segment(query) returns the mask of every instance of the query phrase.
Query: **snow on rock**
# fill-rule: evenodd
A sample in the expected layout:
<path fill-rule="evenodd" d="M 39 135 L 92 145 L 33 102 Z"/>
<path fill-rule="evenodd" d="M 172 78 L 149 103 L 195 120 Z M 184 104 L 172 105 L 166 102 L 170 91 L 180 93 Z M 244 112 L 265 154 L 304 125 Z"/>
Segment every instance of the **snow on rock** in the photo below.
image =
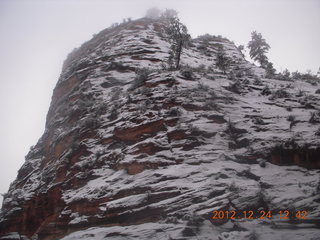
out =
<path fill-rule="evenodd" d="M 46 123 L 46 130 L 36 146 L 30 150 L 25 162 L 5 197 L 0 217 L 0 239 L 20 239 L 20 235 L 27 239 L 51 240 L 100 239 L 276 239 L 315 239 L 319 227 L 320 157 L 319 121 L 319 96 L 314 94 L 314 86 L 304 81 L 284 81 L 264 78 L 264 70 L 247 62 L 234 44 L 226 39 L 215 37 L 194 39 L 192 45 L 183 50 L 181 62 L 183 66 L 181 71 L 169 71 L 166 67 L 170 45 L 161 30 L 163 22 L 147 19 L 141 19 L 104 30 L 70 54 L 64 64 L 63 70 L 54 92 Z M 253 211 L 257 213 L 262 210 L 270 211 L 274 217 L 267 219 L 214 219 L 214 211 Z M 215 54 L 221 46 L 234 61 L 225 75 L 215 67 Z M 308 219 L 280 219 L 279 211 L 307 211 Z M 135 72 L 143 67 L 145 76 Z M 183 71 L 193 71 L 188 77 Z"/>

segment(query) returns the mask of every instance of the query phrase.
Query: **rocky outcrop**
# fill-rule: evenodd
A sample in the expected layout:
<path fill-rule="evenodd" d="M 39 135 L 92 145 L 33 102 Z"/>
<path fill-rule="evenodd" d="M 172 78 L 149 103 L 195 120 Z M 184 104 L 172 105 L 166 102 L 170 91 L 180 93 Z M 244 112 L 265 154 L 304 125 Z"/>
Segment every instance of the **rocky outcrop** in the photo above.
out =
<path fill-rule="evenodd" d="M 314 88 L 309 82 L 297 81 L 288 82 L 263 78 L 264 70 L 248 63 L 233 43 L 223 38 L 208 36 L 194 39 L 192 45 L 183 51 L 181 62 L 184 69 L 177 71 L 167 70 L 166 65 L 169 54 L 169 44 L 162 30 L 164 24 L 159 20 L 141 19 L 104 30 L 70 54 L 64 65 L 62 73 L 53 93 L 51 105 L 47 117 L 45 133 L 27 155 L 26 160 L 4 199 L 0 217 L 0 239 L 37 239 L 42 240 L 107 239 L 258 239 L 281 239 L 285 237 L 293 239 L 315 239 L 318 230 L 320 181 L 319 176 L 320 159 L 317 115 L 320 107 L 319 96 L 314 94 Z M 234 61 L 225 75 L 215 67 L 215 52 L 222 46 Z M 272 212 L 272 217 L 263 219 L 250 219 L 243 216 L 243 211 L 254 211 L 256 217 L 260 210 Z M 239 217 L 235 219 L 224 217 L 216 218 L 213 211 L 236 212 Z M 306 211 L 309 219 L 294 219 L 296 211 Z M 137 83 L 139 70 L 148 68 L 147 77 Z M 291 211 L 291 220 L 280 219 L 280 211 Z M 184 71 L 193 71 L 188 78 Z M 297 94 L 303 90 L 304 95 Z"/>

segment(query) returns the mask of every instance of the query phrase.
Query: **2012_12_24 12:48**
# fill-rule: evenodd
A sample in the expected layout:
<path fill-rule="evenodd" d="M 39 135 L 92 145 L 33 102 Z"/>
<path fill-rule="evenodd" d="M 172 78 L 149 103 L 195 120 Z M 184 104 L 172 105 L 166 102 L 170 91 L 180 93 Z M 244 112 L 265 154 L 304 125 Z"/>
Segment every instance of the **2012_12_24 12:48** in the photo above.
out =
<path fill-rule="evenodd" d="M 226 210 L 227 211 L 219 210 L 215 210 L 211 212 L 213 213 L 212 219 L 242 219 L 240 218 L 249 219 L 264 219 L 277 218 L 286 220 L 287 219 L 307 219 L 307 215 L 308 215 L 307 211 L 303 210 L 294 211 L 284 210 L 280 210 L 276 212 L 273 212 L 269 210 L 260 210 L 256 211 L 250 210 L 246 211 L 242 211 Z"/>

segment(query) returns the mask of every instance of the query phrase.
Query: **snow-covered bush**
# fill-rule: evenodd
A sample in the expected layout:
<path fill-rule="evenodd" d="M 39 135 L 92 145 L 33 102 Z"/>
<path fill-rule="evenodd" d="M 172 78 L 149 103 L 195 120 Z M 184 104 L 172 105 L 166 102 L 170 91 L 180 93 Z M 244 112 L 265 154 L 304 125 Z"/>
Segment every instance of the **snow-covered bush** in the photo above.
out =
<path fill-rule="evenodd" d="M 250 83 L 249 79 L 246 78 L 242 80 L 241 83 L 245 85 L 249 85 Z"/>
<path fill-rule="evenodd" d="M 237 79 L 236 75 L 234 71 L 230 71 L 227 75 L 227 79 L 232 81 L 236 81 Z"/>
<path fill-rule="evenodd" d="M 165 220 L 165 223 L 169 223 L 176 224 L 179 222 L 178 218 L 173 216 L 169 216 L 171 217 L 167 217 Z"/>
<path fill-rule="evenodd" d="M 260 167 L 265 168 L 266 166 L 266 160 L 264 159 L 259 159 L 257 160 L 258 162 Z"/>
<path fill-rule="evenodd" d="M 173 107 L 175 108 L 171 108 L 168 113 L 169 116 L 176 117 L 181 115 L 181 110 L 177 107 Z"/>
<path fill-rule="evenodd" d="M 236 82 L 228 84 L 230 85 L 226 87 L 226 89 L 232 92 L 240 94 L 238 93 L 241 93 L 242 85 L 240 81 L 238 79 Z"/>
<path fill-rule="evenodd" d="M 254 79 L 253 84 L 256 85 L 261 86 L 262 84 L 261 78 L 257 76 L 255 76 Z"/>
<path fill-rule="evenodd" d="M 129 104 L 132 103 L 132 99 L 131 95 L 128 94 L 127 97 L 127 102 L 125 102 Z"/>
<path fill-rule="evenodd" d="M 254 118 L 253 121 L 255 124 L 259 125 L 263 125 L 264 123 L 263 119 L 259 116 L 258 116 Z"/>
<path fill-rule="evenodd" d="M 285 98 L 289 97 L 289 93 L 283 88 L 281 88 L 273 92 L 272 93 L 272 94 L 270 98 L 270 100 L 273 100 L 279 98 Z"/>
<path fill-rule="evenodd" d="M 185 79 L 192 80 L 194 77 L 193 70 L 190 66 L 186 65 L 188 66 L 184 66 L 180 71 L 180 73 Z"/>
<path fill-rule="evenodd" d="M 211 100 L 207 100 L 204 105 L 204 109 L 209 110 L 216 110 L 216 111 L 220 109 L 218 105 L 214 100 L 210 99 Z"/>
<path fill-rule="evenodd" d="M 205 76 L 207 74 L 208 70 L 207 70 L 205 65 L 204 64 L 200 64 L 198 67 L 194 68 L 194 72 L 195 71 Z"/>
<path fill-rule="evenodd" d="M 303 92 L 300 88 L 296 96 L 298 97 L 302 97 L 304 94 L 304 90 Z"/>
<path fill-rule="evenodd" d="M 294 122 L 296 119 L 297 118 L 293 115 L 288 115 L 290 116 L 287 116 L 286 120 L 290 122 Z"/>
<path fill-rule="evenodd" d="M 314 123 L 312 124 L 316 123 L 320 123 L 320 111 L 315 111 L 317 112 L 310 112 L 310 116 L 309 123 Z"/>
<path fill-rule="evenodd" d="M 286 107 L 286 110 L 290 112 L 292 111 L 292 107 L 291 106 L 287 106 L 289 107 Z"/>
<path fill-rule="evenodd" d="M 290 122 L 289 129 L 290 127 L 290 131 L 291 130 L 293 126 L 297 124 L 298 121 L 297 121 L 295 116 L 293 115 L 289 115 L 289 117 L 288 115 L 286 119 Z"/>
<path fill-rule="evenodd" d="M 136 74 L 135 79 L 134 79 L 130 88 L 132 90 L 136 88 L 141 86 L 145 81 L 147 81 L 148 78 L 150 73 L 151 73 L 151 70 L 148 68 L 140 68 L 136 69 Z"/>
<path fill-rule="evenodd" d="M 271 91 L 268 85 L 265 85 L 261 92 L 262 95 L 270 95 L 271 93 Z"/>
<path fill-rule="evenodd" d="M 291 75 L 291 74 L 288 69 L 285 69 L 283 72 L 276 75 L 276 79 L 283 80 L 287 81 L 292 80 Z"/>

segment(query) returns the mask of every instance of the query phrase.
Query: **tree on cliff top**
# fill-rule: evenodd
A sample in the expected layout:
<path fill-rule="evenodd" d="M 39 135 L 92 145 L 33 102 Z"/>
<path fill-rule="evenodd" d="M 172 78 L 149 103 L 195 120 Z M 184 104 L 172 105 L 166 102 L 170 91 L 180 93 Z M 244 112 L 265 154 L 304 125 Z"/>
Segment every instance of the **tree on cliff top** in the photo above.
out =
<path fill-rule="evenodd" d="M 268 58 L 266 55 L 266 54 L 270 48 L 269 44 L 266 41 L 262 36 L 261 33 L 256 33 L 258 32 L 254 31 L 251 34 L 251 40 L 248 44 L 249 52 L 251 58 L 256 61 L 262 66 L 260 67 L 266 68 L 268 63 Z"/>
<path fill-rule="evenodd" d="M 183 48 L 187 46 L 189 43 L 191 38 L 189 34 L 186 26 L 180 22 L 180 20 L 177 16 L 177 12 L 174 10 L 167 10 L 163 13 L 162 17 L 165 19 L 166 23 L 165 31 L 168 37 L 169 42 L 171 43 L 171 48 L 169 60 L 174 61 L 175 63 L 175 69 L 179 69 L 180 65 L 180 60 Z"/>

